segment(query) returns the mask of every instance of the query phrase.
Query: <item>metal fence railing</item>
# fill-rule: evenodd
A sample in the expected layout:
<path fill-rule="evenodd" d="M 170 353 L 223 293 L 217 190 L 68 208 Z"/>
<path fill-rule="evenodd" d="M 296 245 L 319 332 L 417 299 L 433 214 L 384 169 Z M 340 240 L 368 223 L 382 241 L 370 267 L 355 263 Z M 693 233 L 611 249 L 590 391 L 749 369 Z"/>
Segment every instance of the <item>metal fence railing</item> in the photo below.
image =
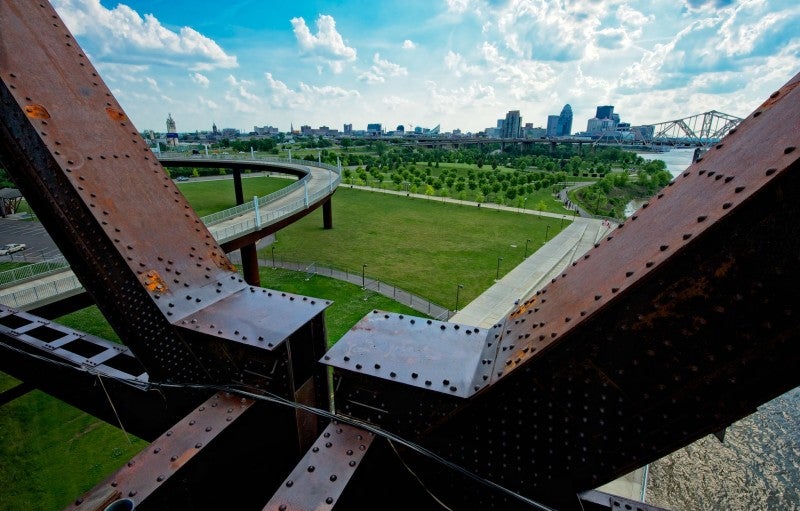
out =
<path fill-rule="evenodd" d="M 32 304 L 39 304 L 45 302 L 49 299 L 59 297 L 63 297 L 63 295 L 72 294 L 82 289 L 82 286 L 75 275 L 71 273 L 61 278 L 47 282 L 43 282 L 20 290 L 6 293 L 0 292 L 0 303 L 16 309 L 23 309 Z"/>
<path fill-rule="evenodd" d="M 355 271 L 315 262 L 306 262 L 290 261 L 280 257 L 276 257 L 275 261 L 264 259 L 258 259 L 260 267 L 275 267 L 309 274 L 309 268 L 314 268 L 313 274 L 328 277 L 347 282 L 363 288 L 365 292 L 371 294 L 378 293 L 410 307 L 437 320 L 446 321 L 453 316 L 454 312 L 425 298 L 393 285 L 366 275 L 360 270 Z M 229 254 L 234 264 L 242 264 L 238 252 Z"/>
<path fill-rule="evenodd" d="M 59 257 L 22 266 L 6 271 L 0 272 L 0 288 L 7 285 L 33 279 L 37 279 L 50 274 L 59 272 L 70 266 L 62 256 Z"/>

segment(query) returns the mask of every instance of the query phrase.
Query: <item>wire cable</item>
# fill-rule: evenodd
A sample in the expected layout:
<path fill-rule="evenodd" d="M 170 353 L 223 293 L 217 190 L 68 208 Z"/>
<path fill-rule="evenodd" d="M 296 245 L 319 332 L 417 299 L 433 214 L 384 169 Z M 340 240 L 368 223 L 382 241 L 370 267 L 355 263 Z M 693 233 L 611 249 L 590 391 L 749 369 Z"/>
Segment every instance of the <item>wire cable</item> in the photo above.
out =
<path fill-rule="evenodd" d="M 103 374 L 97 367 L 93 368 L 63 362 L 29 352 L 0 341 L 0 346 L 51 363 L 77 371 L 95 375 L 99 378 L 101 374 L 107 379 L 145 391 L 156 390 L 164 388 L 180 388 L 228 392 L 259 401 L 266 401 L 304 411 L 335 421 L 343 422 L 368 431 L 387 440 L 404 446 L 466 477 L 541 511 L 555 511 L 554 509 L 515 492 L 499 484 L 485 478 L 447 459 L 424 447 L 374 425 L 352 418 L 338 415 L 332 412 L 295 402 L 263 390 L 251 387 L 193 383 L 145 382 L 132 377 L 124 378 L 110 374 Z M 431 494 L 445 509 L 449 508 Z M 418 481 L 425 486 L 417 476 Z M 105 387 L 101 379 L 104 391 Z M 115 414 L 116 410 L 112 404 Z"/>

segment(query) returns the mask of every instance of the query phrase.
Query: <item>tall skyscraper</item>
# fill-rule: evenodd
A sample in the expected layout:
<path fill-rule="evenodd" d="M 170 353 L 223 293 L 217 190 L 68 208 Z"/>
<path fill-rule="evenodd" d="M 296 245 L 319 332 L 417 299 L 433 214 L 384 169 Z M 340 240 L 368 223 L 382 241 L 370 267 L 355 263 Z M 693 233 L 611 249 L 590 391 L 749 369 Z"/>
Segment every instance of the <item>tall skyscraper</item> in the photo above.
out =
<path fill-rule="evenodd" d="M 558 129 L 559 131 L 559 121 L 560 117 L 557 115 L 549 115 L 547 121 L 546 136 L 550 137 L 554 137 L 559 136 Z"/>
<path fill-rule="evenodd" d="M 501 138 L 519 138 L 521 135 L 521 123 L 522 119 L 519 110 L 515 110 L 507 112 L 502 131 Z"/>
<path fill-rule="evenodd" d="M 558 125 L 558 136 L 569 136 L 571 133 L 571 131 L 573 116 L 572 110 L 570 105 L 566 104 L 563 108 L 559 116 Z"/>
<path fill-rule="evenodd" d="M 612 119 L 614 112 L 614 105 L 606 105 L 604 106 L 596 106 L 596 119 Z"/>

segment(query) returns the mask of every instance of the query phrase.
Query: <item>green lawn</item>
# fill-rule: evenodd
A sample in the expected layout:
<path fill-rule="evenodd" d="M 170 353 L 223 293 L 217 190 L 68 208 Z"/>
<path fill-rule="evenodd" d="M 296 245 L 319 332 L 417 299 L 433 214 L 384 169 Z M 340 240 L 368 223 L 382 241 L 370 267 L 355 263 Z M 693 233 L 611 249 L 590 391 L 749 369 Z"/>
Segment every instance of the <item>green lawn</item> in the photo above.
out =
<path fill-rule="evenodd" d="M 233 179 L 229 177 L 228 179 L 203 181 L 191 181 L 177 183 L 178 187 L 198 214 L 201 217 L 236 205 Z M 251 200 L 255 196 L 263 196 L 275 192 L 297 180 L 293 178 L 269 177 L 259 174 L 250 177 L 244 173 L 242 181 L 243 196 L 246 201 Z"/>
<path fill-rule="evenodd" d="M 562 227 L 562 220 L 512 212 L 505 212 L 428 200 L 354 190 L 342 185 L 333 197 L 333 230 L 322 230 L 321 213 L 315 213 L 280 231 L 275 246 L 275 257 L 291 261 L 328 264 L 359 273 L 365 263 L 367 275 L 418 294 L 444 306 L 452 308 L 457 284 L 465 285 L 460 294 L 461 303 L 468 303 L 491 285 L 495 278 L 500 257 L 500 277 L 522 261 L 528 239 L 528 254 L 543 246 L 545 234 L 552 238 Z M 262 258 L 271 259 L 271 248 L 260 251 Z"/>
<path fill-rule="evenodd" d="M 335 344 L 354 324 L 374 309 L 384 310 L 418 316 L 425 316 L 409 307 L 384 296 L 370 291 L 366 292 L 356 285 L 322 276 L 316 275 L 307 280 L 307 275 L 302 272 L 297 272 L 268 268 L 262 268 L 260 272 L 263 286 L 292 293 L 312 296 L 332 301 L 332 305 L 326 310 L 326 322 L 329 345 Z"/>

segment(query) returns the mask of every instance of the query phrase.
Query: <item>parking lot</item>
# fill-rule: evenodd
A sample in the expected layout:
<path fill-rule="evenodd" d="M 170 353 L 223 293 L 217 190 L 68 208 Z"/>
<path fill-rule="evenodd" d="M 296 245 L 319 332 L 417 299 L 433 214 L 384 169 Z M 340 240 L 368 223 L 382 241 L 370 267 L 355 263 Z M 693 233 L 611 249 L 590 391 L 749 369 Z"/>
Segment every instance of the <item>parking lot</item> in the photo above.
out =
<path fill-rule="evenodd" d="M 54 258 L 60 256 L 60 252 L 53 241 L 40 222 L 36 221 L 0 218 L 0 246 L 11 243 L 22 243 L 26 245 L 26 249 L 9 255 L 0 256 L 0 261 L 24 261 L 35 262 Z"/>

